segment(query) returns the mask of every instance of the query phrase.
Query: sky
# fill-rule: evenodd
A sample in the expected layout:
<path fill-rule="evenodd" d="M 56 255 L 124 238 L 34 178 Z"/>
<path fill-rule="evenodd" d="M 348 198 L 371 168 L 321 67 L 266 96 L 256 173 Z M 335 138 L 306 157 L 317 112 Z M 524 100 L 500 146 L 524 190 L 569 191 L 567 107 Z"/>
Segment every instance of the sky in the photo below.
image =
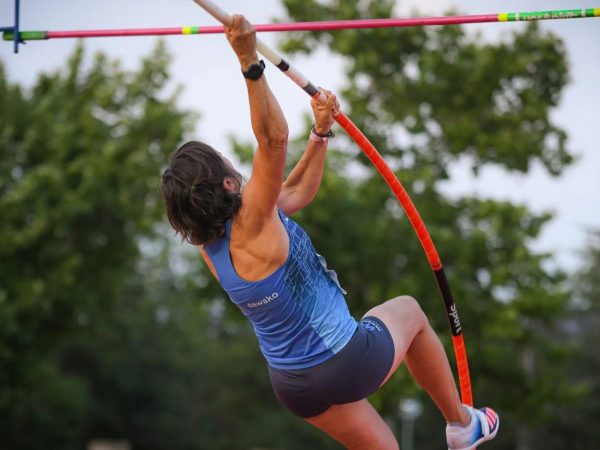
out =
<path fill-rule="evenodd" d="M 564 41 L 571 70 L 570 83 L 564 90 L 560 105 L 552 113 L 553 121 L 568 132 L 568 148 L 577 155 L 577 161 L 559 177 L 551 177 L 538 165 L 525 175 L 514 175 L 494 167 L 483 169 L 476 179 L 467 171 L 467 162 L 458 164 L 451 172 L 452 178 L 442 186 L 450 196 L 475 195 L 526 204 L 533 212 L 553 211 L 556 216 L 533 245 L 535 250 L 552 252 L 557 266 L 569 271 L 576 269 L 581 261 L 577 253 L 586 246 L 586 231 L 600 228 L 600 150 L 597 137 L 600 121 L 600 18 L 541 22 L 542 29 L 554 32 Z M 182 86 L 181 106 L 201 113 L 196 136 L 228 154 L 228 137 L 232 135 L 248 140 L 252 139 L 246 92 L 237 61 L 223 35 L 170 36 L 164 40 L 173 58 L 171 72 L 174 82 Z M 185 25 L 216 25 L 215 21 L 191 0 L 52 0 L 21 0 L 21 30 L 62 30 L 116 28 L 174 27 Z M 589 0 L 574 1 L 538 0 L 489 0 L 482 2 L 475 0 L 404 0 L 397 3 L 396 16 L 442 15 L 451 8 L 458 14 L 479 14 L 556 9 L 600 7 Z M 18 56 L 12 53 L 12 43 L 0 42 L 0 56 L 10 81 L 27 87 L 34 84 L 38 74 L 63 67 L 76 42 L 70 38 L 28 43 L 21 47 Z M 292 137 L 304 129 L 303 115 L 310 112 L 308 96 L 275 68 L 267 67 L 268 80 L 286 115 Z M 286 58 L 315 84 L 335 91 L 344 83 L 344 61 L 340 58 L 331 58 L 321 49 L 305 56 L 294 55 Z M 141 57 L 148 54 L 157 41 L 153 37 L 87 39 L 85 45 L 89 55 L 101 50 L 113 58 L 121 59 L 124 68 L 135 69 Z M 244 14 L 254 23 L 271 23 L 274 17 L 285 17 L 284 10 L 279 0 L 244 1 L 238 0 L 219 0 L 218 4 L 227 12 Z M 481 32 L 484 39 L 491 41 L 506 38 L 510 32 L 523 26 L 516 23 L 466 25 L 469 32 Z M 0 26 L 11 26 L 13 18 L 13 0 L 0 0 Z M 276 47 L 278 37 L 273 33 L 264 33 L 259 36 L 268 46 Z"/>

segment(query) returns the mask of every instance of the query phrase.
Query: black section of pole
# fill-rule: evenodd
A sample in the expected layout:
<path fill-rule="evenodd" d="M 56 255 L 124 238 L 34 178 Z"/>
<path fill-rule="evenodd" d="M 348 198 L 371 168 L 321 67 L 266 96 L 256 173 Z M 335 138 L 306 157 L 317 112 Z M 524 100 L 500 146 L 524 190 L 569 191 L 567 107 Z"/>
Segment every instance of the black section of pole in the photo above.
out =
<path fill-rule="evenodd" d="M 454 336 L 458 336 L 462 334 L 462 329 L 458 315 L 457 309 L 453 297 L 448 281 L 443 268 L 434 271 L 434 272 L 441 295 L 443 299 L 452 335 Z"/>
<path fill-rule="evenodd" d="M 282 72 L 286 72 L 289 68 L 290 67 L 288 62 L 283 59 L 281 59 L 281 61 L 277 66 Z"/>

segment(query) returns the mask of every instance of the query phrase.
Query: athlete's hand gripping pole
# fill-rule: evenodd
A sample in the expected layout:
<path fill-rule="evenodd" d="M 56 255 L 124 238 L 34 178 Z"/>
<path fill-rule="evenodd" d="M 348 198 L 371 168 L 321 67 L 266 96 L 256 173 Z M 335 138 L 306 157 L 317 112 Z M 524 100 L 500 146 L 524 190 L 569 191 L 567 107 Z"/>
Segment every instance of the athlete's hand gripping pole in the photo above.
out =
<path fill-rule="evenodd" d="M 457 365 L 462 402 L 469 405 L 473 404 L 468 364 L 462 331 L 455 304 L 437 251 L 423 221 L 407 193 L 393 172 L 372 144 L 360 130 L 341 110 L 334 118 L 338 123 L 360 147 L 382 176 L 403 207 L 423 247 L 436 278 L 444 303 L 453 338 L 453 342 Z M 267 59 L 312 97 L 321 102 L 326 102 L 326 98 L 308 79 L 292 66 L 276 52 L 257 39 L 257 50 Z M 227 27 L 231 26 L 231 16 L 210 0 L 193 0 L 217 20 Z"/>

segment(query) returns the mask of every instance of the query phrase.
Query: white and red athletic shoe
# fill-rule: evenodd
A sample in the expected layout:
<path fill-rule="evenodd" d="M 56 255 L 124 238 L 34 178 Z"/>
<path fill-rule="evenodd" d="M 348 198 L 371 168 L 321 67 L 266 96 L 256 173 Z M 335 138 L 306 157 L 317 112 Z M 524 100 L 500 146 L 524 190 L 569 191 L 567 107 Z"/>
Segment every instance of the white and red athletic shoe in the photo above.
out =
<path fill-rule="evenodd" d="M 500 420 L 498 414 L 492 409 L 488 407 L 484 407 L 478 410 L 465 405 L 471 416 L 471 420 L 469 424 L 465 426 L 448 424 L 446 430 L 448 450 L 472 450 L 482 443 L 490 440 L 494 438 L 498 432 Z"/>

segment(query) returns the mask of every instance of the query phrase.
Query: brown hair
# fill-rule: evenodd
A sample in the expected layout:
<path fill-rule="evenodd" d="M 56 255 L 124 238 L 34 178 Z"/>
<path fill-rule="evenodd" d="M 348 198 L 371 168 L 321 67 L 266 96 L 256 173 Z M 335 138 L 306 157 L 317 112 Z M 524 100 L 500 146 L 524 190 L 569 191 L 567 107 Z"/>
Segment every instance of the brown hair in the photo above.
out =
<path fill-rule="evenodd" d="M 190 141 L 180 147 L 169 157 L 169 166 L 162 175 L 161 194 L 166 207 L 167 216 L 171 225 L 185 240 L 195 245 L 209 243 L 224 236 L 226 220 L 234 217 L 241 208 L 241 193 L 224 190 L 223 182 L 226 177 L 231 177 L 241 185 L 243 178 L 215 149 L 208 145 L 197 141 Z"/>

